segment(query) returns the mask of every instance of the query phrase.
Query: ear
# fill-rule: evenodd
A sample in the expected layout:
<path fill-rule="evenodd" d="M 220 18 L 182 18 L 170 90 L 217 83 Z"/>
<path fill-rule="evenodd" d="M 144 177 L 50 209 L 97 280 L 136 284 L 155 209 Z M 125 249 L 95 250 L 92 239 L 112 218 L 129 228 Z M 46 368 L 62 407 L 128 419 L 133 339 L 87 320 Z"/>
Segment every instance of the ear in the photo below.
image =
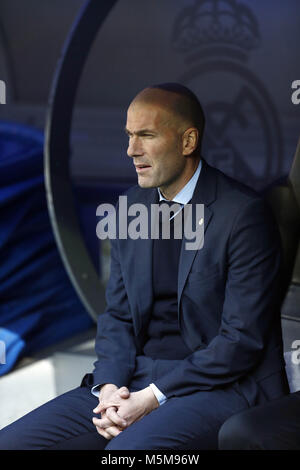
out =
<path fill-rule="evenodd" d="M 183 155 L 190 155 L 194 152 L 197 147 L 199 137 L 199 133 L 198 129 L 193 127 L 194 128 L 189 128 L 184 132 L 183 137 L 183 142 L 182 140 L 183 146 Z"/>

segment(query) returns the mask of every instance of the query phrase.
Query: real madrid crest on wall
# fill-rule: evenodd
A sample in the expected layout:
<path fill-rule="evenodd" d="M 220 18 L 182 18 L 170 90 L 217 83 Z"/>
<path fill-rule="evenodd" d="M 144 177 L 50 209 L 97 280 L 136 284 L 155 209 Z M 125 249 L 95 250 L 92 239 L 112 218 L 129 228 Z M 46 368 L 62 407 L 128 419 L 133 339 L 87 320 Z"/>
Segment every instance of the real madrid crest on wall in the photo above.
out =
<path fill-rule="evenodd" d="M 206 117 L 206 129 L 202 153 L 209 163 L 223 170 L 224 172 L 258 190 L 263 189 L 283 174 L 283 146 L 281 126 L 276 107 L 265 85 L 249 64 L 251 57 L 262 45 L 259 22 L 250 8 L 241 1 L 233 0 L 194 0 L 189 6 L 183 9 L 175 20 L 172 33 L 172 45 L 184 58 L 183 74 L 177 80 L 191 87 L 203 104 Z"/>

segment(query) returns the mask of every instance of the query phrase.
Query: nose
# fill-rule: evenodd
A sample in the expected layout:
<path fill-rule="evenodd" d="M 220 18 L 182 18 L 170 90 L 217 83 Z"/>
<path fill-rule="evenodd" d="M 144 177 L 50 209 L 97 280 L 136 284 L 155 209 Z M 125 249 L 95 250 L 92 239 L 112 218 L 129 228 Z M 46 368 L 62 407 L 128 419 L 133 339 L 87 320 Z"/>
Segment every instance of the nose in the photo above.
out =
<path fill-rule="evenodd" d="M 130 136 L 128 145 L 127 154 L 130 157 L 135 157 L 143 155 L 143 150 L 141 140 L 138 136 Z"/>

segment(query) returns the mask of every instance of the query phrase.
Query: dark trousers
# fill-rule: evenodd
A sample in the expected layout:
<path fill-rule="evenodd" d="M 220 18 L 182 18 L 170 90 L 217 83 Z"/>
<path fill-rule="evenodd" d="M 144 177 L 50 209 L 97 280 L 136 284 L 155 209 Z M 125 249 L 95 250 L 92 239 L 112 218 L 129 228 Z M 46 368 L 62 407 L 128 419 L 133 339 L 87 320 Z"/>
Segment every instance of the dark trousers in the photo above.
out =
<path fill-rule="evenodd" d="M 217 449 L 218 441 L 218 431 L 224 421 L 232 415 L 248 407 L 246 400 L 232 386 L 222 389 L 198 392 L 182 397 L 174 397 L 149 414 L 133 424 L 109 441 L 98 434 L 91 420 L 94 415 L 92 411 L 98 402 L 98 398 L 91 394 L 91 389 L 84 380 L 82 386 L 68 392 L 54 399 L 7 426 L 0 431 L 0 449 L 14 449 L 93 450 L 105 449 L 109 450 L 131 450 L 140 449 L 144 450 L 181 449 Z M 138 390 L 147 386 L 153 379 L 176 365 L 176 361 L 154 360 L 142 356 L 138 361 L 136 372 L 130 387 L 130 391 Z M 22 395 L 20 390 L 20 400 Z"/>
<path fill-rule="evenodd" d="M 98 434 L 92 422 L 93 410 L 99 400 L 86 387 L 79 387 L 56 398 L 45 404 L 4 428 L 0 432 L 0 449 L 16 449 L 91 450 L 107 449 L 114 450 L 157 449 L 217 449 L 217 441 L 218 431 L 223 422 L 231 415 L 243 409 L 247 406 L 244 399 L 233 389 L 199 392 L 180 398 L 172 398 L 139 421 L 132 424 L 118 436 L 108 441 Z"/>
<path fill-rule="evenodd" d="M 219 449 L 225 450 L 300 450 L 300 391 L 288 395 L 263 405 L 254 407 L 229 418 L 222 426 L 219 433 Z"/>

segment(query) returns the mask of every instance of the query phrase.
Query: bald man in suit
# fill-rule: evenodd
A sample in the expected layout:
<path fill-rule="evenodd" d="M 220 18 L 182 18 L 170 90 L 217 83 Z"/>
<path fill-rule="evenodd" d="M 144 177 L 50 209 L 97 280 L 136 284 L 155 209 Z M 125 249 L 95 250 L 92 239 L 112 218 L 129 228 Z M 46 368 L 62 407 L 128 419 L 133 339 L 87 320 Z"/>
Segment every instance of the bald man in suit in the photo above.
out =
<path fill-rule="evenodd" d="M 59 397 L 4 429 L 0 435 L 0 448 L 87 449 L 216 449 L 218 445 L 218 431 L 227 418 L 250 407 L 285 395 L 288 391 L 283 355 L 278 297 L 280 278 L 281 251 L 278 230 L 267 205 L 255 192 L 212 167 L 201 157 L 201 143 L 204 126 L 204 114 L 197 98 L 187 87 L 172 83 L 148 87 L 137 95 L 128 108 L 126 130 L 129 139 L 128 154 L 137 172 L 138 184 L 126 193 L 127 205 L 142 204 L 150 214 L 152 205 L 175 203 L 177 208 L 168 221 L 171 235 L 168 239 L 148 237 L 135 239 L 119 237 L 111 240 L 111 273 L 107 288 L 107 309 L 99 315 L 96 343 L 97 360 L 93 373 L 85 376 L 80 387 Z M 194 227 L 202 226 L 203 234 L 192 249 L 188 249 L 186 233 L 181 240 L 174 235 L 177 222 L 184 219 L 185 207 L 203 206 L 203 217 L 197 218 L 197 211 L 192 211 L 191 219 Z M 123 221 L 122 206 L 117 204 L 117 220 Z"/>

